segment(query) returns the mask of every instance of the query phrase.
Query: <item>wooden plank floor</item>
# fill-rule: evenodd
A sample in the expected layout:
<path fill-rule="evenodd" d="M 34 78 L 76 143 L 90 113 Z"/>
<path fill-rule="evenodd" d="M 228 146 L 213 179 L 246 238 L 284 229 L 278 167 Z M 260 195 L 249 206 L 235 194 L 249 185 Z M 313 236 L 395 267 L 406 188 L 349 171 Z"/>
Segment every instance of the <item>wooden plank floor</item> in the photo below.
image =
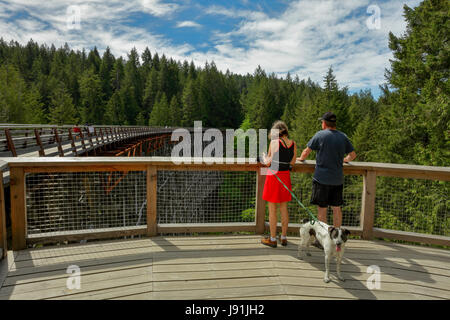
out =
<path fill-rule="evenodd" d="M 302 261 L 296 258 L 298 238 L 290 238 L 288 247 L 269 248 L 260 244 L 260 236 L 241 236 L 163 237 L 96 242 L 65 246 L 54 246 L 8 253 L 8 259 L 2 260 L 0 268 L 0 299 L 203 299 L 450 299 L 450 252 L 433 248 L 403 245 L 377 241 L 349 240 L 342 268 L 346 282 L 338 281 L 335 274 L 335 263 L 331 265 L 331 283 L 323 283 L 324 265 L 323 252 L 313 248 L 311 256 Z M 67 288 L 67 268 L 72 265 L 79 266 L 81 271 L 81 288 L 71 290 Z M 372 265 L 378 265 L 381 271 L 381 289 L 368 290 L 366 282 L 371 275 L 367 272 L 367 268 Z"/>

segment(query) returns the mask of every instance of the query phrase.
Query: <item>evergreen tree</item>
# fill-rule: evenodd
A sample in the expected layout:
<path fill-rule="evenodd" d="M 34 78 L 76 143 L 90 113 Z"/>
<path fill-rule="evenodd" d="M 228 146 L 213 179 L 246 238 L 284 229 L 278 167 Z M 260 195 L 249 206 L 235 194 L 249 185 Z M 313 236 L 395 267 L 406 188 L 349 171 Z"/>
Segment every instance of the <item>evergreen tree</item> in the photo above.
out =
<path fill-rule="evenodd" d="M 107 47 L 103 55 L 100 66 L 99 71 L 99 75 L 101 82 L 104 101 L 108 101 L 113 93 L 112 81 L 111 77 L 114 66 L 115 61 L 114 57 L 111 53 L 109 47 Z"/>
<path fill-rule="evenodd" d="M 168 125 L 173 127 L 182 125 L 181 124 L 181 108 L 176 95 L 175 94 L 172 98 L 170 103 L 168 112 L 169 112 L 170 120 Z"/>
<path fill-rule="evenodd" d="M 25 97 L 24 103 L 25 119 L 24 123 L 31 124 L 47 124 L 47 118 L 44 112 L 43 104 L 41 101 L 41 97 L 39 92 L 36 87 L 31 87 L 33 88 L 29 89 Z"/>
<path fill-rule="evenodd" d="M 448 1 L 442 0 L 426 0 L 414 9 L 404 6 L 404 16 L 407 23 L 406 33 L 401 38 L 389 33 L 389 47 L 393 52 L 394 58 L 391 62 L 391 70 L 386 70 L 386 78 L 395 91 L 389 97 L 389 101 L 391 117 L 385 122 L 383 129 L 389 137 L 394 135 L 397 139 L 390 139 L 386 147 L 392 153 L 396 152 L 404 162 L 433 165 L 448 165 L 450 156 L 450 138 L 448 133 L 450 125 L 450 87 L 449 83 L 450 67 L 450 51 L 448 47 L 448 34 L 450 34 L 450 24 L 448 18 L 450 11 L 450 5 Z"/>
<path fill-rule="evenodd" d="M 121 125 L 127 122 L 125 115 L 125 106 L 121 92 L 122 91 L 115 91 L 112 96 L 108 102 L 106 106 L 105 117 L 105 123 L 111 125 Z"/>
<path fill-rule="evenodd" d="M 60 86 L 53 94 L 51 99 L 50 116 L 50 123 L 60 125 L 66 124 L 70 124 L 72 125 L 78 123 L 78 118 L 76 114 L 76 110 L 71 97 L 67 90 Z"/>
<path fill-rule="evenodd" d="M 84 74 L 83 74 L 80 80 L 81 108 L 81 118 L 83 123 L 95 124 L 99 124 L 103 123 L 104 109 L 103 104 L 103 94 L 101 88 L 101 83 L 100 79 L 98 75 L 94 73 L 92 69 L 90 69 Z"/>
<path fill-rule="evenodd" d="M 163 93 L 158 95 L 157 100 L 157 101 L 154 106 L 150 116 L 149 123 L 150 126 L 169 126 L 170 124 L 170 119 L 169 106 L 166 95 L 167 94 Z"/>
<path fill-rule="evenodd" d="M 24 123 L 25 119 L 24 98 L 26 97 L 27 91 L 25 82 L 15 66 L 7 64 L 0 66 L 0 121 L 6 123 Z"/>
<path fill-rule="evenodd" d="M 196 81 L 190 78 L 189 77 L 187 83 L 183 91 L 182 98 L 182 114 L 181 125 L 187 127 L 191 127 L 194 125 L 194 121 L 200 119 L 200 110 L 198 104 L 198 93 L 195 84 Z"/>

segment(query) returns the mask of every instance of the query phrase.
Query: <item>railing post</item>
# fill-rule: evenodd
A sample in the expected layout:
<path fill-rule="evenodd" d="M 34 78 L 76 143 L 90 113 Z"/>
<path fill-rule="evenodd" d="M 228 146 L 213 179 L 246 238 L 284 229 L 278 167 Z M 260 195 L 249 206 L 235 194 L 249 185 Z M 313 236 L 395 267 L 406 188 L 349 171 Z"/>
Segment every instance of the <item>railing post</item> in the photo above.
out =
<path fill-rule="evenodd" d="M 10 170 L 10 183 L 11 205 L 11 216 L 12 238 L 12 250 L 21 250 L 26 248 L 26 219 L 25 196 L 25 177 L 23 168 L 12 167 Z"/>
<path fill-rule="evenodd" d="M 7 243 L 6 222 L 5 201 L 4 194 L 3 177 L 3 173 L 0 169 L 0 247 L 2 250 L 2 252 L 0 256 L 0 260 L 6 257 L 7 255 Z"/>
<path fill-rule="evenodd" d="M 44 157 L 45 155 L 45 151 L 43 146 L 42 143 L 38 129 L 34 129 L 36 141 L 38 146 L 39 146 L 39 155 L 40 157 Z"/>
<path fill-rule="evenodd" d="M 5 134 L 7 142 L 7 145 L 9 150 L 12 154 L 13 157 L 17 157 L 17 155 L 13 140 L 11 136 L 10 130 L 9 129 L 5 129 Z"/>
<path fill-rule="evenodd" d="M 58 128 L 55 127 L 53 130 L 54 132 L 55 141 L 56 141 L 59 154 L 60 157 L 64 157 L 64 153 L 62 148 L 61 141 L 58 134 Z"/>
<path fill-rule="evenodd" d="M 69 138 L 71 142 L 72 152 L 72 153 L 75 157 L 78 156 L 76 148 L 76 146 L 74 138 L 72 134 L 72 129 L 70 128 L 69 127 L 68 132 Z"/>
<path fill-rule="evenodd" d="M 147 196 L 147 236 L 157 236 L 157 170 L 155 166 L 150 166 L 150 164 L 147 168 L 147 188 L 146 192 Z"/>
<path fill-rule="evenodd" d="M 85 156 L 88 156 L 85 143 L 85 139 L 83 133 L 82 134 L 83 129 L 81 129 L 80 132 L 80 138 L 83 152 Z"/>
<path fill-rule="evenodd" d="M 363 177 L 363 189 L 361 211 L 360 222 L 362 229 L 362 238 L 366 240 L 371 240 L 373 237 L 373 231 L 375 211 L 376 185 L 376 171 L 367 171 Z"/>
<path fill-rule="evenodd" d="M 265 180 L 266 176 L 260 173 L 264 168 L 257 168 L 256 187 L 256 193 L 255 214 L 256 230 L 255 230 L 257 234 L 264 234 L 265 230 L 265 213 L 266 201 L 262 198 Z"/>

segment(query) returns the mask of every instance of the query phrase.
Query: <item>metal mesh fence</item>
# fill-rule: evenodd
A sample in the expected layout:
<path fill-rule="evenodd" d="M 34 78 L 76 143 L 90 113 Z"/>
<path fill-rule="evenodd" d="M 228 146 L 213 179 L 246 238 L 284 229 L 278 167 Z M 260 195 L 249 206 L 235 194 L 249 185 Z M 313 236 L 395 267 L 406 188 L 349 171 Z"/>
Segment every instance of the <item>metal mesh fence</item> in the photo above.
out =
<path fill-rule="evenodd" d="M 404 231 L 450 236 L 450 182 L 400 178 L 390 177 L 377 177 L 375 209 L 375 219 L 374 226 L 380 228 Z"/>
<path fill-rule="evenodd" d="M 343 193 L 344 203 L 342 207 L 343 217 L 342 226 L 360 226 L 360 218 L 363 183 L 363 176 L 347 175 L 344 178 L 344 189 Z M 311 205 L 310 202 L 312 190 L 312 174 L 302 173 L 295 173 L 291 172 L 291 176 L 292 190 L 296 197 L 317 217 L 317 209 L 315 205 Z M 289 223 L 301 223 L 302 220 L 309 217 L 308 213 L 294 199 L 288 203 Z M 327 219 L 329 224 L 332 224 L 333 218 L 332 209 L 328 208 Z M 266 209 L 266 221 L 268 221 L 268 206 Z"/>
<path fill-rule="evenodd" d="M 33 235 L 47 233 L 55 233 L 67 231 L 92 230 L 103 228 L 119 228 L 146 225 L 146 171 L 131 171 L 129 172 L 85 172 L 63 173 L 30 173 L 26 175 L 26 199 L 27 221 L 27 235 Z"/>
<path fill-rule="evenodd" d="M 157 208 L 158 223 L 202 223 L 251 222 L 255 221 L 256 172 L 235 172 L 213 171 L 158 171 Z"/>

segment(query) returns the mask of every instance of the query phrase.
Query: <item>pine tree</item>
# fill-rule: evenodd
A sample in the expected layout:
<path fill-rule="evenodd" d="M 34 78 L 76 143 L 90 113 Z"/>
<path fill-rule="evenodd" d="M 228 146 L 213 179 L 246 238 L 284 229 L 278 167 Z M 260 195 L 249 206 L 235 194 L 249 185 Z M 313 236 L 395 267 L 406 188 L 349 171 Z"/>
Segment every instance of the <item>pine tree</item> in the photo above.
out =
<path fill-rule="evenodd" d="M 386 147 L 391 152 L 397 152 L 404 162 L 433 165 L 448 165 L 450 157 L 450 152 L 442 152 L 450 149 L 450 139 L 448 132 L 450 125 L 450 87 L 449 82 L 450 68 L 450 50 L 448 50 L 448 36 L 450 29 L 448 17 L 450 13 L 450 5 L 448 1 L 442 0 L 426 0 L 414 9 L 404 6 L 404 14 L 407 24 L 406 32 L 401 38 L 389 33 L 389 47 L 393 52 L 394 58 L 391 62 L 391 70 L 386 70 L 386 78 L 395 91 L 389 97 L 387 104 L 391 106 L 391 115 L 383 129 L 387 134 L 397 137 L 390 140 Z"/>
<path fill-rule="evenodd" d="M 81 77 L 80 82 L 80 89 L 82 109 L 81 110 L 81 118 L 83 123 L 95 124 L 99 124 L 103 123 L 104 109 L 103 104 L 103 96 L 101 88 L 101 82 L 99 76 L 90 69 Z"/>
<path fill-rule="evenodd" d="M 24 103 L 25 119 L 25 123 L 30 124 L 43 124 L 47 123 L 47 118 L 44 112 L 43 104 L 41 101 L 41 97 L 39 92 L 36 87 L 31 87 L 28 91 L 25 97 Z"/>
<path fill-rule="evenodd" d="M 125 115 L 125 106 L 121 92 L 122 91 L 115 91 L 112 96 L 108 102 L 106 106 L 105 117 L 105 123 L 111 125 L 122 125 L 127 122 Z"/>
<path fill-rule="evenodd" d="M 111 96 L 113 91 L 112 82 L 111 76 L 115 61 L 114 57 L 111 53 L 109 47 L 107 47 L 103 55 L 100 66 L 99 71 L 99 76 L 101 81 L 102 87 L 103 97 L 105 101 L 109 100 Z"/>
<path fill-rule="evenodd" d="M 27 93 L 26 84 L 15 66 L 9 64 L 0 66 L 0 121 L 7 123 L 24 123 L 25 121 L 24 99 Z"/>
<path fill-rule="evenodd" d="M 173 127 L 182 125 L 181 124 L 181 108 L 180 106 L 176 95 L 174 95 L 171 100 L 169 108 L 169 112 L 170 120 L 168 125 Z"/>
<path fill-rule="evenodd" d="M 153 106 L 155 103 L 157 94 L 159 90 L 158 79 L 158 73 L 156 69 L 152 68 L 147 80 L 146 85 L 144 92 L 142 111 L 145 116 L 148 117 L 152 110 Z"/>
<path fill-rule="evenodd" d="M 149 123 L 150 126 L 169 126 L 170 124 L 170 120 L 169 105 L 165 93 L 163 93 L 158 95 L 157 100 L 157 101 L 154 106 L 150 116 Z"/>
<path fill-rule="evenodd" d="M 198 104 L 198 93 L 195 85 L 196 81 L 190 78 L 189 77 L 187 83 L 183 91 L 182 98 L 182 114 L 181 125 L 187 127 L 191 127 L 194 125 L 194 121 L 199 119 L 200 112 Z"/>
<path fill-rule="evenodd" d="M 63 87 L 59 87 L 53 94 L 51 99 L 50 116 L 50 123 L 60 125 L 66 124 L 70 124 L 75 125 L 78 121 L 75 107 L 73 104 L 72 99 L 69 93 Z"/>

